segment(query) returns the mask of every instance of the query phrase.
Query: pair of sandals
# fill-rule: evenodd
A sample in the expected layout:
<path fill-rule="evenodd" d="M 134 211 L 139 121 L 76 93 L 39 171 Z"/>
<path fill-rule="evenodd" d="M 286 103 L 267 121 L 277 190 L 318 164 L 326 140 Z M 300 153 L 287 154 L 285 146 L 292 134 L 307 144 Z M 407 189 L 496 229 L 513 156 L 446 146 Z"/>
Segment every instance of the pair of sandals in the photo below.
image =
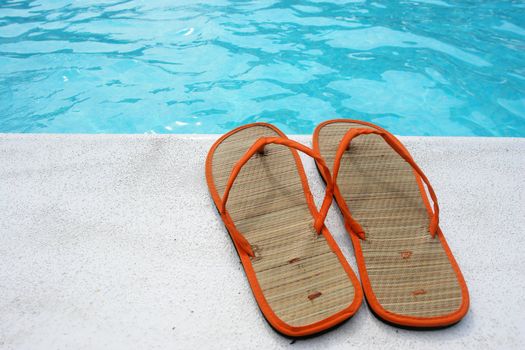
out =
<path fill-rule="evenodd" d="M 313 133 L 313 149 L 289 139 L 275 125 L 256 123 L 239 127 L 222 136 L 210 149 L 206 162 L 206 178 L 213 199 L 238 252 L 257 303 L 271 326 L 280 333 L 293 337 L 309 336 L 326 330 L 350 318 L 359 309 L 364 294 L 373 314 L 391 324 L 413 328 L 439 328 L 457 323 L 468 311 L 469 298 L 465 281 L 439 227 L 439 208 L 435 193 L 427 178 L 406 149 L 396 137 L 381 127 L 361 121 L 341 119 L 322 122 Z M 362 286 L 324 223 L 334 196 L 340 209 L 354 248 Z M 326 186 L 326 194 L 319 210 L 315 205 L 298 151 L 313 157 Z"/>

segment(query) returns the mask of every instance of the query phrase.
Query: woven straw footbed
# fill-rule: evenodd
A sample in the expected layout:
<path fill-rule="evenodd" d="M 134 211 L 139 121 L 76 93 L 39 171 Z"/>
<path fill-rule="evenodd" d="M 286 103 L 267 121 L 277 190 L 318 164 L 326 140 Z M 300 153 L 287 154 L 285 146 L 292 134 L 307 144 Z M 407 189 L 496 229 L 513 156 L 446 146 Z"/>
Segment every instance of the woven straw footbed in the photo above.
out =
<path fill-rule="evenodd" d="M 295 160 L 289 148 L 285 146 L 272 144 L 265 146 L 265 156 L 255 155 L 245 164 L 232 187 L 226 207 L 237 228 L 255 249 L 256 257 L 252 259 L 253 268 L 261 288 L 270 307 L 281 320 L 292 326 L 304 326 L 320 321 L 350 306 L 354 298 L 354 286 L 334 252 L 330 248 L 323 235 L 317 235 L 312 226 L 313 218 L 308 207 Z M 274 130 L 265 126 L 253 126 L 239 131 L 226 138 L 215 150 L 212 161 L 212 174 L 217 191 L 221 197 L 233 166 L 260 136 L 279 136 Z"/>
<path fill-rule="evenodd" d="M 384 309 L 395 314 L 417 317 L 430 317 L 443 316 L 458 310 L 462 301 L 461 289 L 451 264 L 438 238 L 433 239 L 428 232 L 429 215 L 424 203 L 412 168 L 378 135 L 361 135 L 352 140 L 350 150 L 343 155 L 337 182 L 340 191 L 352 215 L 362 226 L 366 235 L 366 240 L 360 242 L 367 271 L 374 294 Z M 342 122 L 326 124 L 319 132 L 319 149 L 328 166 L 332 168 L 335 154 L 341 139 L 350 128 L 372 128 L 359 124 Z"/>

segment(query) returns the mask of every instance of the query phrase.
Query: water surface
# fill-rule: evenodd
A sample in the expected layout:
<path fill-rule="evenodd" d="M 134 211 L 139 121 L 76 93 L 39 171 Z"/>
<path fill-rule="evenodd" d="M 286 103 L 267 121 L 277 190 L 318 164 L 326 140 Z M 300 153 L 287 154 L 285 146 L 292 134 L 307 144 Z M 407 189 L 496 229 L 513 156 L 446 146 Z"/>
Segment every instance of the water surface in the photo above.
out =
<path fill-rule="evenodd" d="M 443 0 L 395 1 L 174 1 L 0 1 L 0 132 L 108 133 L 222 133 L 241 124 L 258 121 L 272 122 L 288 133 L 310 133 L 319 121 L 331 118 L 354 118 L 375 122 L 401 135 L 452 135 L 525 136 L 525 3 L 521 1 L 447 1 Z"/>

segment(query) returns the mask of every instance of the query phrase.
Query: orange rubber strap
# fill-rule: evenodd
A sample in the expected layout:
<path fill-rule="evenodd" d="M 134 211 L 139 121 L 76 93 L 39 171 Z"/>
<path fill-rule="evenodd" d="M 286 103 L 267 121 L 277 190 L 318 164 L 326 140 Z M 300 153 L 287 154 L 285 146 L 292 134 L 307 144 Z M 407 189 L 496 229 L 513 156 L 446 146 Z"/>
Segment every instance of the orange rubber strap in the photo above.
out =
<path fill-rule="evenodd" d="M 341 159 L 347 149 L 349 149 L 351 141 L 356 137 L 360 135 L 372 134 L 376 134 L 382 137 L 388 145 L 389 145 L 412 167 L 421 178 L 426 185 L 431 198 L 433 202 L 434 211 L 429 226 L 429 231 L 432 237 L 435 237 L 439 222 L 439 208 L 437 198 L 433 189 L 429 181 L 423 172 L 414 161 L 410 155 L 392 135 L 381 130 L 360 128 L 352 128 L 342 138 L 334 160 L 334 168 L 332 174 L 332 183 L 336 183 L 337 176 L 341 165 Z M 352 216 L 346 205 L 342 205 L 340 208 L 345 219 L 345 224 L 349 226 L 352 232 L 353 232 L 360 238 L 364 240 L 365 238 L 365 234 L 362 227 Z"/>
<path fill-rule="evenodd" d="M 255 255 L 251 246 L 241 233 L 236 228 L 226 209 L 226 205 L 230 191 L 242 167 L 250 160 L 253 155 L 257 153 L 264 156 L 264 147 L 268 144 L 278 144 L 293 148 L 306 154 L 314 158 L 323 171 L 329 172 L 327 165 L 319 153 L 299 143 L 289 139 L 281 137 L 261 137 L 251 146 L 235 165 L 232 170 L 226 185 L 219 209 L 220 214 L 227 225 L 234 241 L 250 256 L 254 257 Z M 326 193 L 321 208 L 315 217 L 314 228 L 318 235 L 324 226 L 324 222 L 333 198 L 333 193 L 334 185 L 330 178 L 327 182 Z"/>

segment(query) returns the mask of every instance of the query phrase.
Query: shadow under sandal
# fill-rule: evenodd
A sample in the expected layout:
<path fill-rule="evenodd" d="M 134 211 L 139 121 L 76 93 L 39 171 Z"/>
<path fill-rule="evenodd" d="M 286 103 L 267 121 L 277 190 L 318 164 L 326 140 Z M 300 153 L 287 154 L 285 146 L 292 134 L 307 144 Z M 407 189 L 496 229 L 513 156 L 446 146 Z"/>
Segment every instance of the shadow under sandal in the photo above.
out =
<path fill-rule="evenodd" d="M 315 158 L 319 165 L 328 171 L 319 155 L 308 147 L 288 139 L 280 130 L 270 124 L 256 123 L 237 128 L 221 137 L 210 149 L 206 162 L 206 177 L 210 192 L 240 257 L 255 298 L 266 319 L 275 330 L 288 336 L 303 337 L 324 331 L 351 317 L 358 309 L 362 301 L 362 292 L 357 279 L 326 227 L 324 221 L 333 197 L 330 180 L 321 210 L 316 209 L 297 149 Z"/>
<path fill-rule="evenodd" d="M 439 328 L 455 324 L 467 313 L 469 302 L 468 292 L 464 279 L 439 227 L 439 209 L 436 196 L 427 178 L 398 139 L 386 130 L 372 124 L 354 120 L 332 120 L 320 124 L 314 132 L 313 143 L 314 150 L 320 153 L 328 166 L 333 167 L 331 174 L 322 166 L 318 168 L 324 180 L 335 184 L 334 194 L 345 220 L 345 226 L 352 239 L 365 296 L 374 314 L 384 321 L 395 325 L 420 328 Z M 425 185 L 433 203 L 432 207 L 425 191 Z"/>

